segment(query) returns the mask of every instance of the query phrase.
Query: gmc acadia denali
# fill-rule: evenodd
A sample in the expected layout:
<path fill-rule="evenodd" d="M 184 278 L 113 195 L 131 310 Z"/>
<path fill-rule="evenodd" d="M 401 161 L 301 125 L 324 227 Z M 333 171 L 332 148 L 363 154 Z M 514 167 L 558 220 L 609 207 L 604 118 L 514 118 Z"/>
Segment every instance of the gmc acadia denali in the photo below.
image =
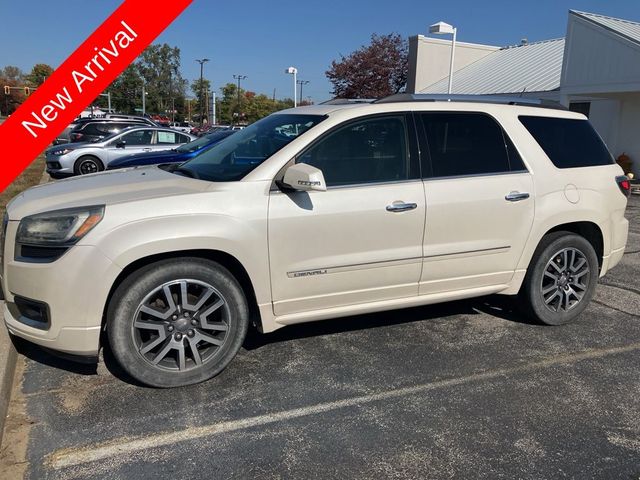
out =
<path fill-rule="evenodd" d="M 598 279 L 622 259 L 629 225 L 624 215 L 630 184 L 585 116 L 525 99 L 400 94 L 370 103 L 334 102 L 279 112 L 249 126 L 186 163 L 109 171 L 30 188 L 10 202 L 3 226 L 2 286 L 6 300 L 4 316 L 9 332 L 37 344 L 66 353 L 97 358 L 103 337 L 128 374 L 149 386 L 172 387 L 204 381 L 221 372 L 239 350 L 251 321 L 264 333 L 292 324 L 492 294 L 517 295 L 523 312 L 546 325 L 565 324 L 580 315 L 593 296 Z"/>

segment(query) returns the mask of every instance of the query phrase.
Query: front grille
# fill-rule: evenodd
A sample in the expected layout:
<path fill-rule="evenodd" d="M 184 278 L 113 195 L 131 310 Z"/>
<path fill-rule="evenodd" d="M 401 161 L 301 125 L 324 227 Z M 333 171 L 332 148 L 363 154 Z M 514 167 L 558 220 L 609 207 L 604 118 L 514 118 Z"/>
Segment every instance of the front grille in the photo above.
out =
<path fill-rule="evenodd" d="M 68 249 L 68 247 L 60 247 L 42 246 L 26 245 L 17 243 L 16 245 L 15 260 L 24 262 L 45 263 L 53 262 L 62 256 Z"/>
<path fill-rule="evenodd" d="M 47 166 L 49 169 L 53 169 L 58 170 L 62 168 L 60 163 L 57 161 L 47 161 Z"/>

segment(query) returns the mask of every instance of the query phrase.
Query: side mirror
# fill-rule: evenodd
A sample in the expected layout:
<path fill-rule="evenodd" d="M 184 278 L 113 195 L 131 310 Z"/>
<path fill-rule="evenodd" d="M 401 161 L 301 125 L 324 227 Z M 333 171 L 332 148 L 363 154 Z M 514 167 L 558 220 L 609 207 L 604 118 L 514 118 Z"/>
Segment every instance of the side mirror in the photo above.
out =
<path fill-rule="evenodd" d="M 286 171 L 281 183 L 286 187 L 298 191 L 326 191 L 326 185 L 322 171 L 310 165 L 303 163 L 291 165 Z"/>
<path fill-rule="evenodd" d="M 123 140 L 120 141 L 116 143 L 116 148 L 120 148 L 124 149 L 126 145 L 126 142 Z"/>

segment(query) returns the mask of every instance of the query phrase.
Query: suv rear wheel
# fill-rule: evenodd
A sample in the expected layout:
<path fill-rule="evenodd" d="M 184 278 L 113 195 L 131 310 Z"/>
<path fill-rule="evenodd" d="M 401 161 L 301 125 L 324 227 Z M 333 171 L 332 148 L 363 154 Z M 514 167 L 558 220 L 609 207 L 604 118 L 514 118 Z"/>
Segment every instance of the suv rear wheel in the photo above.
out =
<path fill-rule="evenodd" d="M 217 263 L 197 258 L 179 258 L 154 263 L 135 272 L 122 282 L 113 296 L 108 308 L 107 331 L 109 342 L 115 357 L 128 374 L 145 384 L 157 387 L 174 387 L 197 383 L 211 378 L 221 372 L 237 353 L 244 340 L 248 325 L 248 307 L 242 289 L 229 271 Z"/>
<path fill-rule="evenodd" d="M 549 325 L 560 325 L 570 322 L 580 315 L 587 306 L 593 296 L 598 278 L 599 269 L 597 255 L 592 245 L 584 238 L 570 232 L 555 232 L 545 236 L 535 252 L 524 282 L 521 295 L 527 313 L 534 319 Z"/>

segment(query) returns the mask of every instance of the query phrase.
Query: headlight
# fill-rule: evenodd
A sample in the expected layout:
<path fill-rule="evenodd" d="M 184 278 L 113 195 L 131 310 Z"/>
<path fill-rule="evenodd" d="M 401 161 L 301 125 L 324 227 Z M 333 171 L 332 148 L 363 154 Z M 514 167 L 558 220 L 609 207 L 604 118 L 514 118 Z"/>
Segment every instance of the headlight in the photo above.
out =
<path fill-rule="evenodd" d="M 60 246 L 74 244 L 87 234 L 90 230 L 102 220 L 104 212 L 104 206 L 92 206 L 88 207 L 73 208 L 47 212 L 26 217 L 21 220 L 17 231 L 16 243 L 31 245 Z"/>
<path fill-rule="evenodd" d="M 66 148 L 64 149 L 59 149 L 51 151 L 51 154 L 57 156 L 59 156 L 64 155 L 73 151 L 73 149 Z"/>

